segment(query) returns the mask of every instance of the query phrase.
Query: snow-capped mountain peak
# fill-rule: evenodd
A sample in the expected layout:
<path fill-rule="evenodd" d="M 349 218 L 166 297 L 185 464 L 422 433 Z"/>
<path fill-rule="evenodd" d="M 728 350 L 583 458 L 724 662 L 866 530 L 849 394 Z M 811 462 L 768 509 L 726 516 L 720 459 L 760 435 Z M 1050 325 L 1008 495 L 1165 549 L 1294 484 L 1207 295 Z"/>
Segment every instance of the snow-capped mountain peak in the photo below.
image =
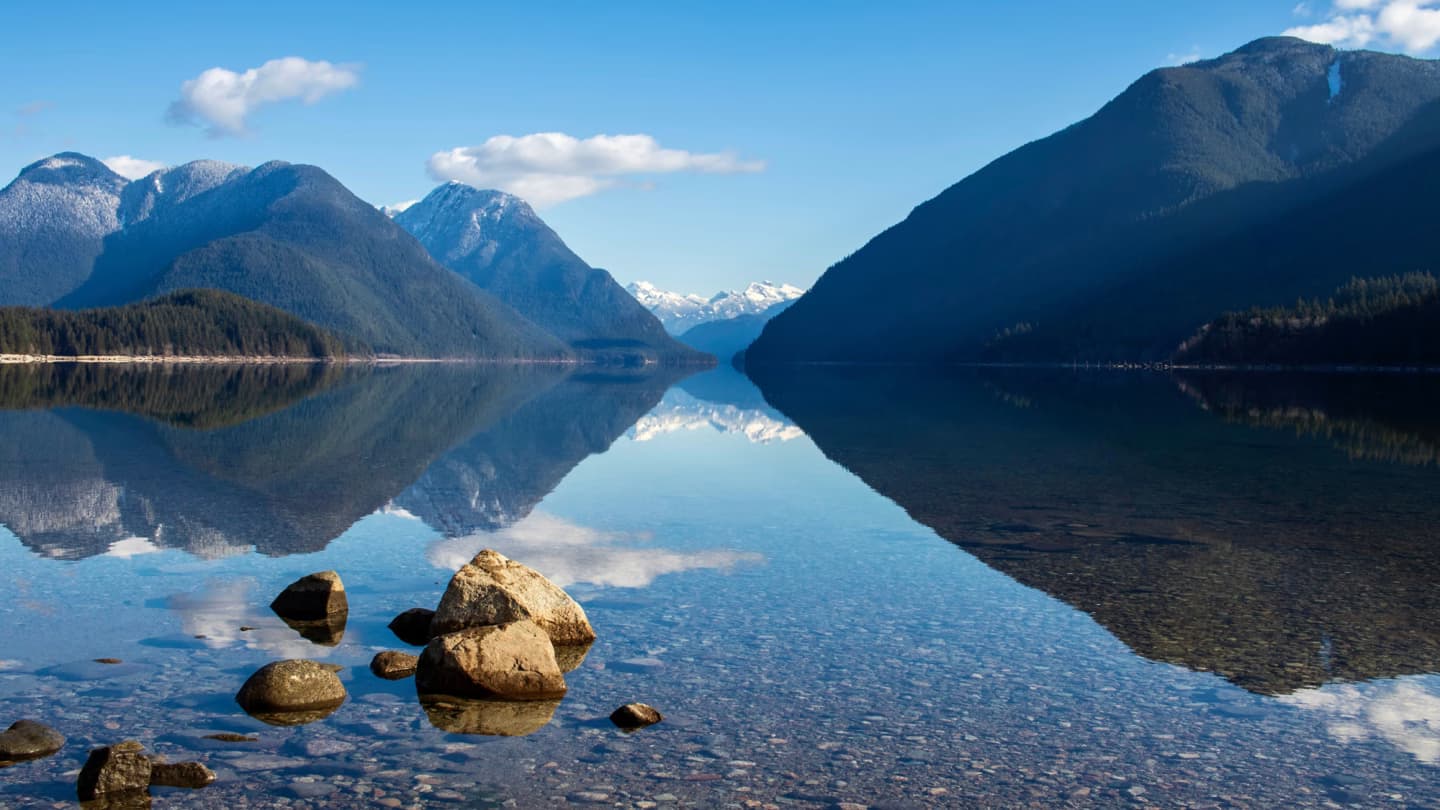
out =
<path fill-rule="evenodd" d="M 640 281 L 627 285 L 627 291 L 655 314 L 672 334 L 678 335 L 697 325 L 711 321 L 732 319 L 745 315 L 760 314 L 778 305 L 794 300 L 803 294 L 805 290 L 792 285 L 767 281 L 753 282 L 741 290 L 722 291 L 707 298 L 693 294 L 683 294 L 662 290 L 650 282 Z"/>
<path fill-rule="evenodd" d="M 212 160 L 197 160 L 178 166 L 158 170 L 132 182 L 121 193 L 118 216 L 121 227 L 135 224 L 153 215 L 159 207 L 178 204 L 224 184 L 239 174 L 248 171 L 248 167 Z"/>

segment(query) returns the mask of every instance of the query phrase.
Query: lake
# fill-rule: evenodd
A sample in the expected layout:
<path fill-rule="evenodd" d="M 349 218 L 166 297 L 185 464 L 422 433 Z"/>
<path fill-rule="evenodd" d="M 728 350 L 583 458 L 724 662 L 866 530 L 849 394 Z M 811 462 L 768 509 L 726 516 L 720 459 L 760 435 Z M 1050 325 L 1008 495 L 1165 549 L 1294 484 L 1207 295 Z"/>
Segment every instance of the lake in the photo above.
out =
<path fill-rule="evenodd" d="M 695 375 L 439 366 L 166 368 L 0 366 L 0 728 L 24 717 L 49 723 L 70 739 L 59 755 L 0 769 L 0 808 L 66 806 L 89 748 L 133 738 L 171 761 L 203 760 L 220 778 L 200 793 L 155 789 L 156 807 L 557 806 L 839 807 L 1094 806 L 1223 807 L 1440 806 L 1440 382 L 1435 377 L 1006 370 L 782 369 L 749 380 L 726 368 Z M 377 651 L 408 648 L 386 626 L 403 609 L 435 606 L 452 572 L 485 547 L 537 568 L 580 600 L 599 634 L 560 705 L 519 719 L 528 735 L 485 736 L 486 724 L 425 711 L 410 681 L 381 681 L 367 667 Z M 244 679 L 267 662 L 298 656 L 339 665 L 350 698 L 337 712 L 303 727 L 274 727 L 248 717 L 233 700 Z M 327 568 L 344 577 L 351 611 L 342 633 L 307 639 L 266 607 L 291 580 Z M 655 705 L 666 720 L 628 735 L 606 718 L 632 700 Z M 223 731 L 256 738 L 252 743 L 208 739 Z"/>

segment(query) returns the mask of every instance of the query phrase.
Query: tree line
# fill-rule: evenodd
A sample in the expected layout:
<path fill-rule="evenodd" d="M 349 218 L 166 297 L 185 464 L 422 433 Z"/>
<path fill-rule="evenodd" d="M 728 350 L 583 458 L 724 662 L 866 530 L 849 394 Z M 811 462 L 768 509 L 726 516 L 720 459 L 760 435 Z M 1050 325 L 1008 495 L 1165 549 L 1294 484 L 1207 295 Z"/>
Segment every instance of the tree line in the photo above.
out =
<path fill-rule="evenodd" d="M 276 308 L 219 290 L 187 290 L 175 292 L 147 301 L 115 307 L 74 311 L 27 307 L 0 307 L 0 353 L 63 356 L 229 356 L 306 358 L 340 358 L 356 352 L 336 335 Z"/>

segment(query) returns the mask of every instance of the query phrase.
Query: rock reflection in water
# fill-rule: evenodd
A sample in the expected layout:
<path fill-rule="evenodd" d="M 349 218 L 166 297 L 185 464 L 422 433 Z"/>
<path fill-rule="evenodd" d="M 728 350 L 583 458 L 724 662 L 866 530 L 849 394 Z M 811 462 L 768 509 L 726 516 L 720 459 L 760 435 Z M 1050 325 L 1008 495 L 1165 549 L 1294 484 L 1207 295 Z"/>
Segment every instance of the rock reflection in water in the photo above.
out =
<path fill-rule="evenodd" d="M 756 373 L 768 399 L 795 420 L 826 454 L 930 527 L 992 567 L 1086 612 L 1135 651 L 1149 658 L 1213 672 L 1254 693 L 1284 694 L 1337 681 L 1358 681 L 1440 671 L 1440 502 L 1435 469 L 1378 462 L 1385 454 L 1338 454 L 1326 440 L 1217 419 L 1162 375 L 989 370 L 943 374 L 869 370 L 785 369 L 783 374 Z M 1384 380 L 1339 386 L 1346 415 L 1411 437 L 1390 446 L 1422 447 L 1436 425 L 1410 407 L 1396 420 L 1394 402 L 1415 396 L 1413 379 L 1394 377 L 1402 391 L 1387 392 Z M 1325 386 L 1310 386 L 1308 408 L 1323 410 Z M 1250 401 L 1232 391 L 1252 378 L 1226 378 L 1230 401 Z M 1186 382 L 1191 394 L 1209 383 Z M 1263 393 L 1281 397 L 1282 385 Z"/>
<path fill-rule="evenodd" d="M 528 736 L 548 725 L 560 705 L 560 700 L 521 701 L 467 700 L 441 696 L 421 696 L 420 701 L 429 722 L 438 729 L 453 734 L 495 736 Z"/>

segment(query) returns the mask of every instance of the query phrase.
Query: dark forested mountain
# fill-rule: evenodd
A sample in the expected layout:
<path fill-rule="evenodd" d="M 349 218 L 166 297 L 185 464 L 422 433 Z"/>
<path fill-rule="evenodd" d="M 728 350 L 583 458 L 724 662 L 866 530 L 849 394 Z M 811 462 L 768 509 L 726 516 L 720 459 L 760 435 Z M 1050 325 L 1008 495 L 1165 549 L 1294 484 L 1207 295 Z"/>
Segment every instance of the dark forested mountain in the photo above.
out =
<path fill-rule="evenodd" d="M 1403 276 L 1351 280 L 1327 300 L 1303 300 L 1295 305 L 1228 313 L 1208 324 L 1180 347 L 1174 359 L 1181 364 L 1280 365 L 1440 366 L 1440 283 L 1432 275 L 1416 273 Z"/>
<path fill-rule="evenodd" d="M 829 270 L 801 301 L 771 322 L 747 354 L 747 362 L 986 359 L 1070 360 L 1168 357 L 1178 343 L 1218 312 L 1326 294 L 1355 273 L 1357 257 L 1367 255 L 1366 272 L 1413 271 L 1415 254 L 1433 254 L 1437 236 L 1416 200 L 1440 164 L 1440 63 L 1371 52 L 1344 52 L 1291 38 L 1259 40 L 1221 58 L 1150 72 L 1087 120 L 1012 152 L 956 184 Z M 1378 223 L 1385 222 L 1383 251 L 1375 242 Z"/>
<path fill-rule="evenodd" d="M 351 340 L 349 348 L 340 337 L 274 307 L 220 290 L 183 290 L 143 302 L 110 308 L 75 311 L 28 307 L 0 307 L 0 354 L 75 356 L 129 355 L 134 356 L 247 356 L 305 358 L 336 358 L 366 350 Z"/>
<path fill-rule="evenodd" d="M 639 349 L 670 360 L 693 361 L 700 359 L 669 336 L 656 318 L 615 282 L 607 271 L 591 267 L 573 253 L 524 201 L 503 192 L 477 189 L 454 182 L 439 186 L 424 199 L 396 215 L 395 221 L 415 236 L 438 261 L 511 306 L 531 320 L 575 346 L 585 349 Z"/>
<path fill-rule="evenodd" d="M 21 305 L 46 305 L 71 291 L 88 277 L 92 264 L 101 251 L 103 238 L 117 228 L 117 204 L 127 181 L 99 161 L 77 153 L 61 153 L 29 165 L 0 192 L 0 304 Z"/>
<path fill-rule="evenodd" d="M 273 162 L 247 172 L 210 164 L 189 167 L 179 182 L 148 183 L 125 197 L 126 226 L 108 236 L 87 281 L 57 303 L 68 308 L 114 306 L 181 289 L 211 288 L 229 291 L 279 308 L 369 346 L 381 354 L 513 358 L 561 358 L 568 352 L 558 340 L 435 262 L 411 236 L 317 167 Z"/>

